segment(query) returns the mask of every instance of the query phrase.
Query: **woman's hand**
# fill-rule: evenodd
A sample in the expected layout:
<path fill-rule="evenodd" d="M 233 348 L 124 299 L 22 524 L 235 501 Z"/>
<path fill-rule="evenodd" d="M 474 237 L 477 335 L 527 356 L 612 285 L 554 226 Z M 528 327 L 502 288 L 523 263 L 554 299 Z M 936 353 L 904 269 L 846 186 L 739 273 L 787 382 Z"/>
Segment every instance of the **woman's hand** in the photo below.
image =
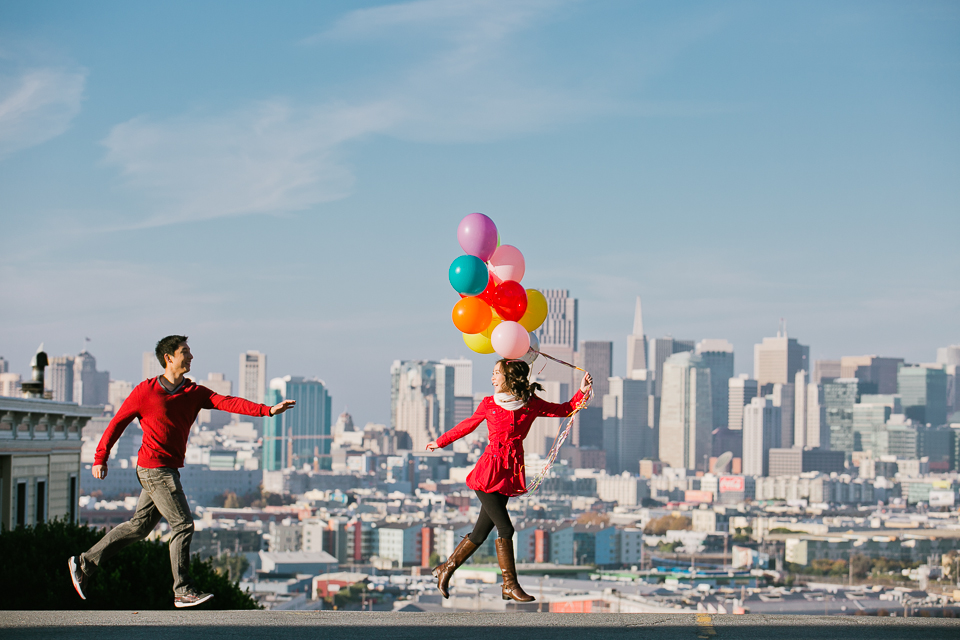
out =
<path fill-rule="evenodd" d="M 436 450 L 441 447 L 437 445 L 436 441 L 430 441 L 426 446 L 426 450 L 431 451 L 431 452 Z"/>
<path fill-rule="evenodd" d="M 587 394 L 591 388 L 593 383 L 592 377 L 589 373 L 585 373 L 580 386 L 580 390 L 583 394 Z"/>

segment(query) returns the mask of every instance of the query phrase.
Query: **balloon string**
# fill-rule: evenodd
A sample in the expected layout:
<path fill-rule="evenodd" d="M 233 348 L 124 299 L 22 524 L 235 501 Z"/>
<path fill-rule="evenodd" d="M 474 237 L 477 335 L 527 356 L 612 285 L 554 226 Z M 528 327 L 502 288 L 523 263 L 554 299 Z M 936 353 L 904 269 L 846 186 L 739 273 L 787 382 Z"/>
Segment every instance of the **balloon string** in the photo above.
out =
<path fill-rule="evenodd" d="M 537 491 L 541 486 L 549 471 L 554 464 L 562 446 L 568 436 L 573 424 L 573 418 L 579 411 L 588 406 L 594 395 L 592 387 L 588 394 L 583 397 L 577 404 L 574 409 L 561 424 L 558 429 L 558 433 L 551 449 L 547 456 L 547 461 L 543 468 L 524 493 L 531 494 Z"/>
<path fill-rule="evenodd" d="M 577 366 L 564 361 L 549 355 L 541 351 L 536 352 L 541 356 L 556 362 L 572 368 L 576 370 L 582 371 L 586 373 L 586 370 Z"/>

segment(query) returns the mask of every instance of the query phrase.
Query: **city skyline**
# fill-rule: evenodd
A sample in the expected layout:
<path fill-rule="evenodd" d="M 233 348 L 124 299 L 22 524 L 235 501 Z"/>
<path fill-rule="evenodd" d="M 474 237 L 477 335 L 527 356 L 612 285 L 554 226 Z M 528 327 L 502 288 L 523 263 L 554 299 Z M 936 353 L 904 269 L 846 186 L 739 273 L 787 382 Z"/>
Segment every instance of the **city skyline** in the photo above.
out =
<path fill-rule="evenodd" d="M 468 357 L 474 361 L 474 391 L 484 390 L 493 358 L 471 354 L 449 321 L 455 299 L 444 274 L 459 251 L 453 231 L 466 213 L 483 211 L 497 223 L 503 242 L 521 247 L 527 262 L 524 287 L 567 291 L 579 301 L 577 341 L 613 341 L 613 375 L 626 376 L 625 355 L 638 295 L 643 299 L 643 331 L 649 338 L 726 339 L 736 352 L 735 373 L 751 373 L 750 350 L 787 318 L 789 335 L 810 346 L 810 361 L 871 354 L 931 363 L 938 348 L 960 342 L 960 259 L 953 242 L 960 232 L 960 121 L 956 118 L 959 15 L 952 3 L 868 6 L 844 2 L 786 6 L 765 3 L 658 5 L 627 2 L 425 0 L 340 6 L 291 3 L 267 12 L 255 6 L 232 6 L 226 21 L 221 3 L 115 4 L 21 3 L 6 8 L 0 31 L 0 222 L 6 242 L 0 256 L 0 290 L 6 312 L 0 323 L 0 354 L 21 374 L 41 341 L 52 356 L 75 355 L 86 337 L 99 366 L 117 380 L 138 381 L 141 354 L 168 333 L 190 335 L 198 378 L 222 371 L 236 384 L 237 356 L 251 349 L 269 355 L 268 377 L 295 375 L 328 380 L 336 412 L 347 406 L 360 422 L 388 422 L 390 362 Z"/>

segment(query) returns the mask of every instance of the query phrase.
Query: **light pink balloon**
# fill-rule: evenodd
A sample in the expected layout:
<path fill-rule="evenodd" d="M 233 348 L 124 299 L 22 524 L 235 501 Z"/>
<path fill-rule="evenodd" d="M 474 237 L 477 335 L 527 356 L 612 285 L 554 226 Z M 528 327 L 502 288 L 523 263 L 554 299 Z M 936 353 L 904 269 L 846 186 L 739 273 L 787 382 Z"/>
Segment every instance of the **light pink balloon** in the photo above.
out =
<path fill-rule="evenodd" d="M 530 348 L 530 335 L 525 328 L 515 321 L 503 321 L 492 331 L 491 342 L 494 349 L 501 357 L 509 359 L 518 359 L 523 357 Z"/>
<path fill-rule="evenodd" d="M 501 280 L 508 280 L 520 282 L 525 272 L 525 261 L 523 256 L 519 249 L 511 245 L 501 245 L 494 252 L 489 261 L 491 269 L 495 276 Z"/>

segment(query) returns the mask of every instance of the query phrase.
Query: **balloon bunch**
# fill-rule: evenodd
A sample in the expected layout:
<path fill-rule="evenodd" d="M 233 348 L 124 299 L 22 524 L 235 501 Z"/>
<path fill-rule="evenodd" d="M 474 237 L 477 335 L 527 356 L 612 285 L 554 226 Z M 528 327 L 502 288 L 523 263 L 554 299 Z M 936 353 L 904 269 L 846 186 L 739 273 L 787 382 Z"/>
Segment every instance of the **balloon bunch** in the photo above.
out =
<path fill-rule="evenodd" d="M 461 297 L 452 310 L 453 323 L 462 332 L 465 344 L 473 351 L 484 354 L 495 353 L 507 359 L 522 359 L 531 365 L 539 354 L 539 342 L 532 332 L 540 327 L 547 317 L 547 301 L 541 292 L 535 289 L 525 289 L 520 283 L 525 271 L 525 261 L 520 251 L 512 245 L 501 245 L 496 226 L 490 218 L 480 213 L 473 213 L 466 216 L 458 225 L 458 241 L 465 253 L 454 260 L 449 269 L 449 281 Z"/>

